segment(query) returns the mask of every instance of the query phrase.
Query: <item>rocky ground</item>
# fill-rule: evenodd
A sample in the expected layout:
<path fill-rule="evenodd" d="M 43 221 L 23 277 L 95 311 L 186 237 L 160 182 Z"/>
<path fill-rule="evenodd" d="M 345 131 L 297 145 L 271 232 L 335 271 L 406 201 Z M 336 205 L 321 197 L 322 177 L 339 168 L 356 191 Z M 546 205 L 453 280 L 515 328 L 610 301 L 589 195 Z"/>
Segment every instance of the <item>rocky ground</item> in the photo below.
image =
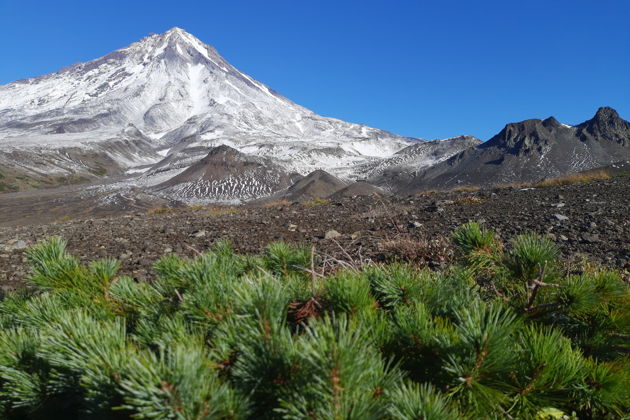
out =
<path fill-rule="evenodd" d="M 207 250 L 218 239 L 229 238 L 239 252 L 260 253 L 269 242 L 281 240 L 313 245 L 324 261 L 334 258 L 341 260 L 368 259 L 379 261 L 403 256 L 424 263 L 431 267 L 445 264 L 452 253 L 447 238 L 453 229 L 471 219 L 495 230 L 504 241 L 517 234 L 532 231 L 548 235 L 559 244 L 564 255 L 568 260 L 585 259 L 630 272 L 630 177 L 618 177 L 612 179 L 582 184 L 537 188 L 514 187 L 479 191 L 457 191 L 429 193 L 404 198 L 396 197 L 381 198 L 367 197 L 343 198 L 338 201 L 322 201 L 298 204 L 284 203 L 262 206 L 182 208 L 148 211 L 131 208 L 119 215 L 97 218 L 87 218 L 53 222 L 43 217 L 41 225 L 31 219 L 28 224 L 14 225 L 22 215 L 12 215 L 5 201 L 0 228 L 0 284 L 5 290 L 21 286 L 27 273 L 25 251 L 28 246 L 55 234 L 67 238 L 70 251 L 85 261 L 107 256 L 122 260 L 122 272 L 140 279 L 151 278 L 151 266 L 160 256 L 170 253 L 192 256 L 197 252 Z"/>

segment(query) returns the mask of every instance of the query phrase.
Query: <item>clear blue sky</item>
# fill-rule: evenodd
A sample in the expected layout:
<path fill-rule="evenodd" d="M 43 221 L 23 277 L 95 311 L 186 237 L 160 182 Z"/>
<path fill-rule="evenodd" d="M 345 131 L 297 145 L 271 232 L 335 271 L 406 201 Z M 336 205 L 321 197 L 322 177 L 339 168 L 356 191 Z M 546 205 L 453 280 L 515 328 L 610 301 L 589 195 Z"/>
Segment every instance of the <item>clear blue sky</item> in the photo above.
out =
<path fill-rule="evenodd" d="M 178 25 L 214 47 L 233 65 L 302 105 L 320 114 L 386 129 L 399 134 L 433 139 L 469 133 L 487 140 L 508 122 L 552 116 L 571 125 L 590 118 L 599 106 L 607 105 L 616 108 L 624 118 L 630 119 L 630 0 L 510 0 L 370 1 L 286 0 L 128 1 L 0 0 L 0 84 L 23 78 L 54 72 L 68 64 L 90 60 L 132 43 L 152 32 L 162 32 Z"/>

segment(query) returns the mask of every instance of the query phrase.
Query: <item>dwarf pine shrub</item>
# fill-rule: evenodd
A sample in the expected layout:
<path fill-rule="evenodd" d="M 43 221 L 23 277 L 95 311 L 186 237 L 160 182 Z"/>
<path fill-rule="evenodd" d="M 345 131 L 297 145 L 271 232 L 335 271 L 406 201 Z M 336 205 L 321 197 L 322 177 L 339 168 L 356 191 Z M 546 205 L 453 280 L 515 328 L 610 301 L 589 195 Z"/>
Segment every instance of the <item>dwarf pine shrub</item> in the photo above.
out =
<path fill-rule="evenodd" d="M 628 286 L 618 272 L 593 267 L 565 275 L 557 246 L 544 237 L 523 234 L 504 246 L 491 231 L 470 222 L 453 232 L 457 263 L 440 272 L 403 264 L 341 268 L 325 278 L 311 269 L 318 262 L 307 248 L 283 243 L 272 243 L 261 256 L 238 255 L 226 241 L 192 260 L 169 254 L 155 263 L 153 280 L 141 282 L 118 274 L 119 264 L 108 258 L 84 265 L 67 252 L 64 240 L 54 237 L 28 250 L 29 287 L 6 295 L 0 302 L 0 417 L 10 419 L 325 419 L 542 419 L 551 418 L 622 419 L 629 411 L 630 369 L 627 356 L 630 319 Z"/>

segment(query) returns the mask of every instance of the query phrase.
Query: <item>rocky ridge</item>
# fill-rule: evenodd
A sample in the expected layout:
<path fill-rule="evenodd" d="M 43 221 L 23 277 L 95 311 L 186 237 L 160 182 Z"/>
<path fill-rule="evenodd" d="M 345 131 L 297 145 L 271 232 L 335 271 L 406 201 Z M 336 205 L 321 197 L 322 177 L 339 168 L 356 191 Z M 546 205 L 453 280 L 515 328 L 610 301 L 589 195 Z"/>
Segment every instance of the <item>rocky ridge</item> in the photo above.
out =
<path fill-rule="evenodd" d="M 620 162 L 630 161 L 630 123 L 622 119 L 612 108 L 601 107 L 592 119 L 576 126 L 570 126 L 560 123 L 553 116 L 543 120 L 533 119 L 507 124 L 503 130 L 485 143 L 466 149 L 444 161 L 425 169 L 411 179 L 404 179 L 393 187 L 397 192 L 408 193 L 432 189 L 445 189 L 466 186 L 488 187 L 499 185 L 531 183 L 546 178 L 558 177 Z"/>

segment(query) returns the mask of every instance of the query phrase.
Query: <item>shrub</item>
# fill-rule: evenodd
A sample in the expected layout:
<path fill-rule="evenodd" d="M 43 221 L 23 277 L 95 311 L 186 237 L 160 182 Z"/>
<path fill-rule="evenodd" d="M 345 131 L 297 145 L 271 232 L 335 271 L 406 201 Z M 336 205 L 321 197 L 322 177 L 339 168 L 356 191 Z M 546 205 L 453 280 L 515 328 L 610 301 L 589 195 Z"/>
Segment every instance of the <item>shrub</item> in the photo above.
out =
<path fill-rule="evenodd" d="M 627 344 L 630 322 L 628 286 L 619 273 L 595 268 L 569 274 L 562 272 L 558 248 L 547 239 L 531 234 L 516 237 L 505 249 L 492 232 L 470 222 L 452 234 L 458 263 L 439 272 L 401 263 L 343 268 L 326 277 L 310 273 L 314 257 L 303 247 L 281 243 L 271 244 L 262 256 L 238 256 L 227 242 L 219 242 L 210 251 L 191 259 L 167 255 L 154 264 L 155 278 L 144 283 L 118 274 L 118 262 L 107 259 L 84 265 L 67 252 L 64 241 L 54 237 L 28 251 L 30 288 L 5 295 L 0 303 L 0 411 L 2 418 L 57 418 L 60 411 L 65 418 L 224 419 L 268 418 L 429 419 L 472 418 L 623 418 L 630 408 Z"/>
<path fill-rule="evenodd" d="M 376 302 L 371 292 L 370 284 L 366 276 L 361 273 L 356 273 L 344 271 L 332 277 L 327 278 L 324 284 L 323 298 L 330 310 L 335 313 L 354 314 L 361 312 L 375 310 L 376 308 Z"/>
<path fill-rule="evenodd" d="M 385 392 L 399 381 L 399 373 L 383 360 L 366 327 L 342 315 L 338 319 L 330 318 L 312 322 L 306 332 L 296 340 L 297 356 L 296 362 L 298 367 L 295 389 L 282 398 L 278 412 L 284 418 L 294 419 L 313 418 L 345 418 L 350 419 L 383 418 L 386 411 Z"/>
<path fill-rule="evenodd" d="M 134 418 L 147 419 L 179 418 L 183 419 L 238 418 L 245 418 L 249 411 L 247 398 L 233 390 L 219 379 L 216 371 L 213 367 L 206 350 L 203 346 L 176 345 L 168 350 L 162 347 L 158 353 L 146 352 L 131 363 L 125 376 L 120 385 L 120 392 L 125 400 L 121 407 L 135 413 Z"/>
<path fill-rule="evenodd" d="M 431 384 L 425 383 L 421 384 L 415 383 L 404 383 L 397 387 L 388 394 L 390 401 L 390 406 L 386 409 L 390 417 L 396 419 L 414 419 L 437 420 L 456 420 L 462 417 L 452 405 L 446 396 L 434 388 Z"/>
<path fill-rule="evenodd" d="M 267 246 L 266 251 L 263 257 L 263 263 L 266 269 L 270 270 L 271 273 L 278 275 L 287 275 L 293 272 L 304 273 L 303 269 L 311 266 L 311 251 L 303 247 L 281 242 L 275 242 Z"/>

